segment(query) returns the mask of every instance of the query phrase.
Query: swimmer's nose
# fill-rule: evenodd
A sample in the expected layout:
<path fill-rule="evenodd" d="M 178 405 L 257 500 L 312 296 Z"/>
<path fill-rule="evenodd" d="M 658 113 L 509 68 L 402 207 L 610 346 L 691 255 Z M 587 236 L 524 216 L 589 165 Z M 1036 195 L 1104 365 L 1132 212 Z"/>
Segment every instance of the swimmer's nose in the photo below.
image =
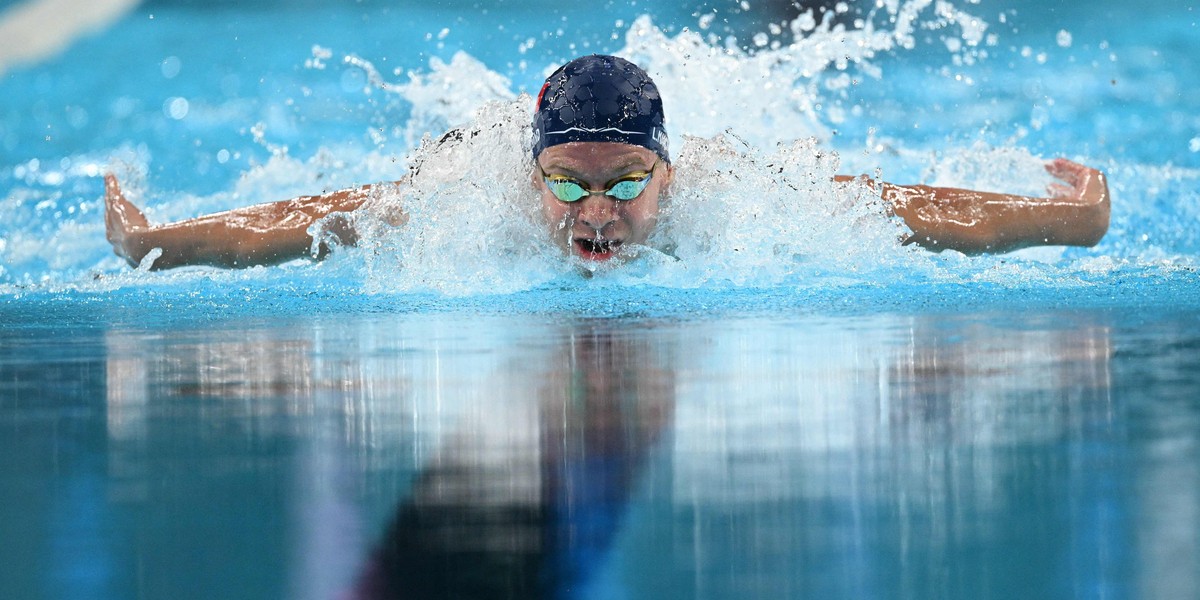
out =
<path fill-rule="evenodd" d="M 594 195 L 582 200 L 580 210 L 577 219 L 598 233 L 617 219 L 616 201 L 606 196 Z"/>

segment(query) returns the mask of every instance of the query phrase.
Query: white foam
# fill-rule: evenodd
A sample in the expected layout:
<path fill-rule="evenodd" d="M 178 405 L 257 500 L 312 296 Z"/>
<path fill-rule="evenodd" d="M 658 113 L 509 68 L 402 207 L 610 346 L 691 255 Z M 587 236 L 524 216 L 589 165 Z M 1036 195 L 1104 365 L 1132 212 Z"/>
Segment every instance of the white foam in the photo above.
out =
<path fill-rule="evenodd" d="M 898 245 L 903 230 L 864 183 L 834 184 L 840 158 L 818 145 L 829 133 L 817 110 L 829 81 L 848 82 L 851 64 L 867 74 L 879 74 L 870 62 L 878 53 L 913 44 L 916 20 L 927 13 L 930 2 L 914 1 L 889 7 L 891 28 L 877 28 L 870 23 L 853 32 L 807 13 L 793 28 L 797 38 L 787 46 L 750 52 L 713 45 L 692 31 L 670 37 L 643 16 L 626 32 L 626 46 L 617 52 L 648 69 L 668 101 L 669 127 L 682 144 L 675 162 L 679 172 L 650 251 L 630 268 L 601 273 L 619 280 L 647 280 L 659 285 L 690 287 L 725 282 L 741 285 L 773 285 L 813 268 L 861 272 L 879 264 L 909 263 L 915 251 Z M 409 225 L 397 229 L 376 220 L 368 251 L 361 251 L 374 290 L 436 289 L 451 293 L 523 290 L 564 273 L 564 260 L 547 243 L 528 178 L 527 138 L 531 107 L 526 99 L 474 109 L 479 103 L 512 97 L 507 82 L 461 52 L 449 65 L 434 61 L 430 75 L 410 76 L 410 84 L 387 83 L 369 62 L 352 56 L 348 61 L 364 69 L 375 88 L 401 95 L 413 104 L 413 127 L 438 131 L 475 114 L 464 139 L 440 145 L 427 141 L 411 160 L 422 168 L 411 183 L 378 199 L 408 213 Z M 987 25 L 954 8 L 940 5 L 930 18 L 943 28 L 958 24 L 969 39 Z"/>
<path fill-rule="evenodd" d="M 642 281 L 668 287 L 694 287 L 712 284 L 773 285 L 812 269 L 861 272 L 877 264 L 909 261 L 915 251 L 898 245 L 903 230 L 895 219 L 887 217 L 880 199 L 865 182 L 834 183 L 839 158 L 809 138 L 764 153 L 729 134 L 710 138 L 687 137 L 675 162 L 677 177 L 664 203 L 662 218 L 649 248 L 627 268 L 600 269 L 600 273 L 617 281 Z M 359 247 L 343 249 L 347 265 L 359 265 L 367 288 L 376 292 L 434 291 L 458 295 L 525 290 L 573 273 L 582 264 L 569 261 L 549 241 L 536 192 L 531 183 L 529 97 L 484 106 L 472 123 L 436 141 L 429 137 L 411 158 L 413 176 L 401 185 L 381 187 L 365 209 L 349 216 L 360 234 Z M 400 212 L 407 215 L 407 225 L 394 225 Z"/>
<path fill-rule="evenodd" d="M 530 100 L 526 95 L 519 100 L 485 105 L 472 123 L 440 139 L 427 138 L 411 157 L 410 177 L 401 185 L 382 187 L 365 208 L 351 215 L 360 236 L 358 247 L 344 250 L 362 266 L 367 289 L 379 292 L 431 290 L 458 295 L 492 292 L 498 293 L 529 289 L 564 271 L 563 261 L 551 248 L 540 214 L 540 203 L 530 177 Z M 408 225 L 394 225 L 400 211 L 407 216 Z"/>

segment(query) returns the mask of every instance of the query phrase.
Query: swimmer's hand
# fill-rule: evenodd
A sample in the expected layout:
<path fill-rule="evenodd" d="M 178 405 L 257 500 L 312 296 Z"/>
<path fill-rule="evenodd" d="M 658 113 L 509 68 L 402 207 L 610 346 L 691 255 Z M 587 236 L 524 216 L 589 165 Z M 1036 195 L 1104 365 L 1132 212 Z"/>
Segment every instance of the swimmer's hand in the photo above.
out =
<path fill-rule="evenodd" d="M 1110 199 L 1105 177 L 1100 171 L 1060 158 L 1046 164 L 1046 171 L 1065 182 L 1050 184 L 1047 197 L 1027 197 L 990 192 L 926 186 L 905 186 L 883 183 L 882 196 L 896 215 L 913 231 L 904 244 L 914 243 L 935 251 L 951 249 L 969 254 L 998 253 L 1042 245 L 1094 246 L 1107 233 L 1110 211 Z"/>
<path fill-rule="evenodd" d="M 1046 188 L 1052 199 L 1065 201 L 1071 204 L 1086 207 L 1095 207 L 1097 215 L 1104 216 L 1104 227 L 1106 231 L 1110 207 L 1110 199 L 1106 179 L 1103 173 L 1095 169 L 1061 158 L 1057 158 L 1046 165 L 1046 170 L 1058 179 L 1065 181 L 1068 185 L 1053 183 Z M 1100 241 L 1098 236 L 1096 242 Z"/>
<path fill-rule="evenodd" d="M 113 247 L 114 253 L 124 259 L 135 268 L 150 249 L 142 249 L 138 242 L 140 234 L 151 227 L 140 209 L 124 197 L 116 177 L 111 174 L 106 174 L 104 179 L 105 183 L 105 223 L 107 239 Z"/>

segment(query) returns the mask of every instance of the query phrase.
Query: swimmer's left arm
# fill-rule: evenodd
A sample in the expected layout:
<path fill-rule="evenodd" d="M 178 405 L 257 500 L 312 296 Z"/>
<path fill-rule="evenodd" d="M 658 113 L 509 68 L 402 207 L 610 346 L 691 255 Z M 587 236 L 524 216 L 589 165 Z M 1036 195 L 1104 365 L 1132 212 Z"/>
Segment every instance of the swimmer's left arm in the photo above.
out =
<path fill-rule="evenodd" d="M 1000 253 L 1038 245 L 1094 246 L 1106 234 L 1109 225 L 1110 199 L 1105 176 L 1099 171 L 1061 158 L 1047 163 L 1046 170 L 1066 184 L 1050 184 L 1047 197 L 1030 197 L 979 191 L 918 185 L 909 186 L 883 183 L 881 194 L 892 212 L 903 219 L 913 233 L 905 243 L 915 243 L 934 251 L 953 249 L 969 254 Z M 852 178 L 839 176 L 837 180 L 846 181 Z"/>

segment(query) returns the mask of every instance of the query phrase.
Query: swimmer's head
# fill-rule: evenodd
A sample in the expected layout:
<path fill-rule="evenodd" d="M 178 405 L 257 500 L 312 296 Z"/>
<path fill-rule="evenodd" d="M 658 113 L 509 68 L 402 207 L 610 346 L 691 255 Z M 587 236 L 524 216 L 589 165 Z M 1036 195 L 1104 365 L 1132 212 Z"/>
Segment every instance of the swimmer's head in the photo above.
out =
<path fill-rule="evenodd" d="M 538 158 L 546 148 L 573 142 L 614 142 L 643 147 L 652 151 L 665 162 L 670 163 L 667 135 L 664 126 L 663 104 L 657 87 L 646 72 L 631 62 L 614 56 L 591 55 L 578 58 L 565 64 L 548 77 L 538 96 L 533 124 L 533 158 Z"/>

